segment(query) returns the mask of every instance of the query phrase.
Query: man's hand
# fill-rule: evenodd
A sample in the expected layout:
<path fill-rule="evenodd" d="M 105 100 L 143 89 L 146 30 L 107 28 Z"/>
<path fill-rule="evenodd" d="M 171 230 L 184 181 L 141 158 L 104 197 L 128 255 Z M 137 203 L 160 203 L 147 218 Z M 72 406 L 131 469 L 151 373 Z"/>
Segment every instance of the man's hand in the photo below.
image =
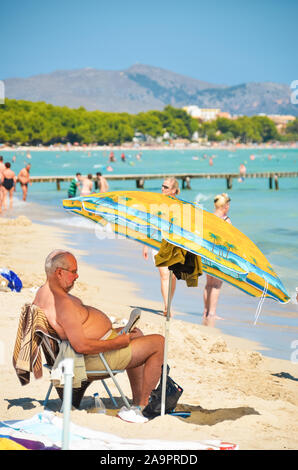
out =
<path fill-rule="evenodd" d="M 129 334 L 124 333 L 119 335 L 115 338 L 110 340 L 111 341 L 113 341 L 113 346 L 116 346 L 115 350 L 116 349 L 121 349 L 127 347 L 130 343 L 131 339 L 130 334 Z"/>
<path fill-rule="evenodd" d="M 132 340 L 140 336 L 139 330 L 136 328 L 134 328 L 134 329 L 130 331 L 129 335 L 131 340 Z"/>

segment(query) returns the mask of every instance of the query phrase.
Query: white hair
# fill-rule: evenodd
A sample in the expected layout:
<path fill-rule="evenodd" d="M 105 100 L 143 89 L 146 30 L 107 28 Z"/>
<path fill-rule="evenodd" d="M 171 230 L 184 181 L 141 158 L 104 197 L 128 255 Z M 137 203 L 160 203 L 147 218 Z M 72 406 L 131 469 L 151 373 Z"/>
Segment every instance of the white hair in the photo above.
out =
<path fill-rule="evenodd" d="M 70 255 L 74 256 L 69 252 L 65 250 L 57 249 L 53 251 L 47 256 L 47 257 L 45 261 L 45 271 L 47 275 L 48 275 L 54 272 L 57 268 L 58 267 L 62 267 L 67 268 L 68 266 L 66 259 L 65 260 L 66 255 Z"/>

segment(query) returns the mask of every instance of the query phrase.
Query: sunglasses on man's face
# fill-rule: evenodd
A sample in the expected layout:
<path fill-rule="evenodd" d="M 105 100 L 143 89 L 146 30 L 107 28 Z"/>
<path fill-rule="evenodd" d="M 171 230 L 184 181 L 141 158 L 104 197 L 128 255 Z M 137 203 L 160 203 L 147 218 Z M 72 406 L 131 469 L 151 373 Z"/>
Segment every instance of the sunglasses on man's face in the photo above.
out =
<path fill-rule="evenodd" d="M 162 187 L 162 189 L 170 189 L 170 187 L 166 185 L 163 184 Z"/>

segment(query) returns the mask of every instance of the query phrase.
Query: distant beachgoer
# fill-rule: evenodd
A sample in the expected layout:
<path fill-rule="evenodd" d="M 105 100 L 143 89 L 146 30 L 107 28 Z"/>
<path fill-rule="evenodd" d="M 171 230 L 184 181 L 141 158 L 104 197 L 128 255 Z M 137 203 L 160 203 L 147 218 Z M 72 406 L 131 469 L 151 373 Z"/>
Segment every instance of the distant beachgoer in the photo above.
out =
<path fill-rule="evenodd" d="M 115 156 L 113 151 L 111 151 L 110 154 L 109 158 L 109 162 L 115 162 L 116 160 L 115 161 Z"/>
<path fill-rule="evenodd" d="M 219 297 L 220 291 L 223 281 L 220 280 L 207 274 L 206 275 L 207 281 L 205 286 L 204 293 L 204 305 L 203 320 L 203 324 L 207 326 L 214 326 L 216 319 L 221 319 L 221 317 L 216 316 L 216 309 Z M 230 207 L 230 197 L 225 193 L 223 193 L 214 197 L 214 214 L 225 221 L 231 224 L 231 220 L 228 216 L 228 212 Z"/>
<path fill-rule="evenodd" d="M 76 196 L 77 190 L 78 189 L 80 189 L 81 181 L 82 177 L 80 172 L 77 172 L 75 178 L 72 179 L 68 190 L 68 197 L 71 198 Z"/>
<path fill-rule="evenodd" d="M 238 180 L 239 182 L 243 182 L 245 178 L 246 174 L 246 168 L 244 164 L 242 164 L 244 163 L 240 164 L 239 171 L 239 175 L 240 175 Z"/>
<path fill-rule="evenodd" d="M 213 166 L 213 157 L 212 155 L 209 159 L 209 165 L 212 166 Z"/>
<path fill-rule="evenodd" d="M 251 154 L 253 155 L 250 155 L 250 159 L 253 160 L 255 159 L 255 155 Z"/>
<path fill-rule="evenodd" d="M 28 186 L 29 182 L 31 185 L 32 183 L 30 180 L 30 172 L 31 164 L 27 164 L 19 173 L 18 176 L 18 180 L 20 183 L 23 194 L 23 201 L 26 201 L 28 190 Z"/>
<path fill-rule="evenodd" d="M 3 156 L 0 156 L 0 214 L 2 211 L 2 203 L 4 195 L 4 189 L 2 185 L 3 179 L 3 172 L 5 169 L 6 168 L 4 163 L 3 162 Z"/>
<path fill-rule="evenodd" d="M 124 163 L 126 160 L 126 158 L 124 152 L 121 154 L 121 159 Z"/>
<path fill-rule="evenodd" d="M 87 178 L 83 178 L 82 181 L 82 186 L 80 195 L 82 196 L 86 196 L 92 193 L 93 182 L 92 179 L 92 174 L 88 174 Z"/>
<path fill-rule="evenodd" d="M 11 168 L 11 164 L 10 162 L 6 162 L 4 171 L 2 173 L 3 179 L 2 183 L 3 193 L 3 198 L 2 202 L 4 210 L 6 209 L 6 198 L 8 193 L 9 195 L 9 202 L 10 200 L 9 206 L 10 210 L 13 206 L 13 194 L 15 189 L 15 185 L 17 180 L 15 173 L 9 168 Z"/>
<path fill-rule="evenodd" d="M 160 276 L 161 290 L 162 295 L 164 304 L 164 308 L 163 313 L 166 317 L 167 313 L 168 290 L 169 286 L 169 271 L 168 267 L 158 267 Z M 164 181 L 162 185 L 162 193 L 163 195 L 175 197 L 180 193 L 179 182 L 173 177 L 167 177 Z M 176 278 L 173 273 L 172 281 L 172 285 L 171 300 L 173 297 L 175 292 L 176 284 Z M 148 260 L 148 253 L 149 249 L 146 245 L 143 248 L 143 256 L 145 260 Z M 154 261 L 154 256 L 159 252 L 151 248 L 153 261 Z"/>
<path fill-rule="evenodd" d="M 107 192 L 109 188 L 109 187 L 108 183 L 106 179 L 102 174 L 101 172 L 97 172 L 96 175 L 95 186 L 95 190 L 99 190 L 99 192 Z"/>

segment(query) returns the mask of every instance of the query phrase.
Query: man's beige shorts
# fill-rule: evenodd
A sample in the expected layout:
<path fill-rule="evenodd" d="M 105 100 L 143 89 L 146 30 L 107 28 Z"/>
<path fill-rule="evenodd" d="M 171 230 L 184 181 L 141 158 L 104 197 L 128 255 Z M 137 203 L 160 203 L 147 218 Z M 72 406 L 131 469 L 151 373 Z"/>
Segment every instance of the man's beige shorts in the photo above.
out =
<path fill-rule="evenodd" d="M 113 370 L 125 370 L 131 359 L 132 353 L 131 348 L 131 344 L 126 347 L 118 350 L 113 350 L 105 352 L 104 356 L 109 366 Z M 93 355 L 84 355 L 86 369 L 87 371 L 100 370 L 106 370 L 104 365 L 100 358 L 99 354 Z M 119 334 L 114 330 L 112 330 L 112 333 L 106 341 L 114 338 Z"/>

